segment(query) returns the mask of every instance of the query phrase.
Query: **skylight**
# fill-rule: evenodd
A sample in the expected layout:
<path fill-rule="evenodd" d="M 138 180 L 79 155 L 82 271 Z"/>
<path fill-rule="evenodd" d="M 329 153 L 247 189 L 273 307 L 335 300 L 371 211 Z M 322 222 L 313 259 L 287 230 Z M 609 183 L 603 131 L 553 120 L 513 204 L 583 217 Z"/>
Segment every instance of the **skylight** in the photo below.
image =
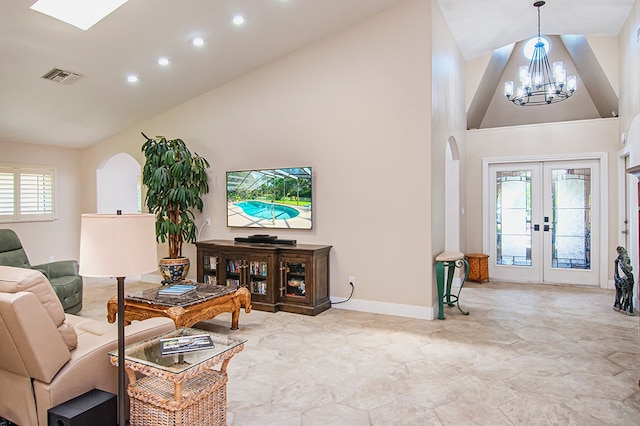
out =
<path fill-rule="evenodd" d="M 30 7 L 32 9 L 77 27 L 83 30 L 87 30 L 119 7 L 129 0 L 39 0 Z"/>

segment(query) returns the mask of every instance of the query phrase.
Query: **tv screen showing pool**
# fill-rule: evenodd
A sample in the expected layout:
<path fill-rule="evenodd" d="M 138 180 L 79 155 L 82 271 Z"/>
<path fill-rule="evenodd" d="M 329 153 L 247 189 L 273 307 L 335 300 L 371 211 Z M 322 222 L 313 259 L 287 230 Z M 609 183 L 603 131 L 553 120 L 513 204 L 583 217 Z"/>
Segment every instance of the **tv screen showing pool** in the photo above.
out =
<path fill-rule="evenodd" d="M 285 229 L 312 229 L 312 167 L 295 167 L 293 168 L 261 169 L 238 171 L 230 171 L 226 172 L 227 202 L 227 227 L 239 227 Z"/>

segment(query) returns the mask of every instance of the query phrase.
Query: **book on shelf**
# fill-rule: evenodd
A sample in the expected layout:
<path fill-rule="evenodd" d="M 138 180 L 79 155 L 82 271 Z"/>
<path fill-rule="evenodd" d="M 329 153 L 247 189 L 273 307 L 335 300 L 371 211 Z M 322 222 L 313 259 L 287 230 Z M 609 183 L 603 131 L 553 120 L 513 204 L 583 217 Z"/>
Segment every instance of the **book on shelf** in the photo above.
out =
<path fill-rule="evenodd" d="M 174 354 L 179 353 L 195 351 L 206 349 L 213 348 L 214 344 L 209 334 L 200 334 L 202 335 L 182 336 L 174 337 L 170 338 L 160 339 L 161 349 L 162 355 Z"/>
<path fill-rule="evenodd" d="M 205 270 L 210 270 L 215 271 L 217 268 L 217 261 L 216 257 L 204 256 L 203 261 L 203 266 Z"/>
<path fill-rule="evenodd" d="M 158 296 L 180 296 L 196 290 L 196 285 L 177 284 L 175 285 L 171 285 L 165 288 L 158 290 Z"/>
<path fill-rule="evenodd" d="M 226 282 L 226 286 L 232 288 L 232 289 L 236 289 L 239 288 L 240 282 L 240 280 L 238 279 L 227 278 Z"/>

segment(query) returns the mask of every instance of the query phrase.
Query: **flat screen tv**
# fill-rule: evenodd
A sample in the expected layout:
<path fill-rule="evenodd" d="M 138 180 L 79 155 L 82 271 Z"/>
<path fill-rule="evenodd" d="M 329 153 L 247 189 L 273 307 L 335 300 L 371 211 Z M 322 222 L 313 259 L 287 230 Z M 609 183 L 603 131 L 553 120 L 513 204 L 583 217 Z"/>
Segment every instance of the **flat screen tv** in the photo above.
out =
<path fill-rule="evenodd" d="M 262 169 L 237 171 L 228 171 L 226 175 L 227 227 L 269 228 L 276 229 L 312 229 L 312 167 L 294 167 L 290 168 Z"/>

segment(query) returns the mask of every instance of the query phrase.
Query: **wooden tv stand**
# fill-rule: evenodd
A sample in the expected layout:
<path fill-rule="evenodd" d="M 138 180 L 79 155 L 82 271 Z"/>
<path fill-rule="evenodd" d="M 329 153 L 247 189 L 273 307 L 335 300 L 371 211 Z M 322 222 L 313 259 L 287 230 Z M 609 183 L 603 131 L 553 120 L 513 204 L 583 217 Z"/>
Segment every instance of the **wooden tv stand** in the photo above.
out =
<path fill-rule="evenodd" d="M 251 295 L 251 302 L 253 309 L 272 312 L 283 311 L 308 315 L 316 315 L 331 307 L 329 296 L 329 253 L 332 246 L 301 244 L 295 245 L 235 242 L 230 240 L 210 240 L 196 243 L 197 249 L 197 278 L 199 282 L 222 285 L 234 288 L 247 288 Z"/>

